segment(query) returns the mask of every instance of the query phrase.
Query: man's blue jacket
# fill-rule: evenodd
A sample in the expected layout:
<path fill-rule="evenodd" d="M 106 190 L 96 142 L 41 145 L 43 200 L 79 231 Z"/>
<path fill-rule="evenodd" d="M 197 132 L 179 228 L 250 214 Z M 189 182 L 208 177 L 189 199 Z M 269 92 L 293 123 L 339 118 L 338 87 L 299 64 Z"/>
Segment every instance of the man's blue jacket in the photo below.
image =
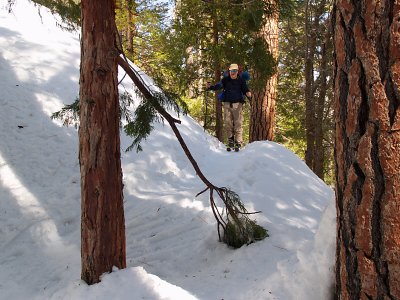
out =
<path fill-rule="evenodd" d="M 221 100 L 223 102 L 237 103 L 238 102 L 244 102 L 244 96 L 249 90 L 246 82 L 243 78 L 239 76 L 235 79 L 233 79 L 229 76 L 223 78 L 220 82 L 212 86 L 210 86 L 209 90 L 219 90 L 223 87 L 223 96 Z"/>

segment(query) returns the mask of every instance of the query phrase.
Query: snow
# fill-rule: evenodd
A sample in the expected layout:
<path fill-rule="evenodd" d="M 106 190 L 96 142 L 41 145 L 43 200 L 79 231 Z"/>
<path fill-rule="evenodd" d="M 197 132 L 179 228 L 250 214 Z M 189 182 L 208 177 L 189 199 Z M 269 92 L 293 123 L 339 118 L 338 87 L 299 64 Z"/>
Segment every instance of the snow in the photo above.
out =
<path fill-rule="evenodd" d="M 229 186 L 240 195 L 249 211 L 263 211 L 254 216 L 259 224 L 268 229 L 270 237 L 235 250 L 218 241 L 216 222 L 212 214 L 206 193 L 195 197 L 205 186 L 198 178 L 168 125 L 155 124 L 155 130 L 143 145 L 143 153 L 130 152 L 122 154 L 128 268 L 103 275 L 101 283 L 90 286 L 80 280 L 80 183 L 77 130 L 50 119 L 50 115 L 76 99 L 78 94 L 80 48 L 79 33 L 62 31 L 56 24 L 55 17 L 44 8 L 39 9 L 26 0 L 17 0 L 10 14 L 5 8 L 8 1 L 0 0 L 0 126 L 0 299 L 215 299 L 236 300 L 245 299 L 318 300 L 330 298 L 334 279 L 335 226 L 336 218 L 333 190 L 316 177 L 296 155 L 281 145 L 268 141 L 251 143 L 238 153 L 228 153 L 216 139 L 208 134 L 189 116 L 180 116 L 182 123 L 179 128 L 193 155 L 207 178 L 217 186 Z M 126 149 L 132 140 L 121 133 L 122 148 Z M 132 83 L 125 77 L 122 88 L 133 92 Z"/>

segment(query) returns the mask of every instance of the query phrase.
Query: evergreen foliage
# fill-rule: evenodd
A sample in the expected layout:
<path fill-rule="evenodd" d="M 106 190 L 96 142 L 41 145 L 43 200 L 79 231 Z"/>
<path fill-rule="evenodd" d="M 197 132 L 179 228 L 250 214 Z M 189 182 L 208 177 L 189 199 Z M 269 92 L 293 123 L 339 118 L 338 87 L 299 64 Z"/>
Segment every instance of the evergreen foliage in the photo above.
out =
<path fill-rule="evenodd" d="M 80 0 L 31 0 L 35 3 L 47 7 L 54 14 L 59 14 L 63 22 L 57 25 L 67 30 L 77 30 L 80 23 L 81 15 L 80 4 Z"/>
<path fill-rule="evenodd" d="M 249 244 L 255 241 L 264 239 L 264 238 L 269 236 L 267 230 L 248 217 L 249 214 L 246 209 L 239 196 L 233 191 L 229 189 L 225 189 L 225 197 L 224 201 L 226 213 L 225 223 L 226 222 L 224 230 L 223 241 L 228 245 L 235 248 L 239 248 L 244 245 Z"/>
<path fill-rule="evenodd" d="M 126 56 L 148 74 L 154 78 L 158 72 L 160 59 L 162 60 L 164 46 L 162 37 L 166 28 L 168 10 L 168 6 L 166 2 L 161 1 L 143 0 L 139 1 L 129 0 L 117 0 L 116 24 L 122 39 L 123 48 Z M 132 35 L 132 49 L 129 49 L 129 37 L 128 30 L 130 30 Z"/>
<path fill-rule="evenodd" d="M 153 123 L 156 122 L 163 122 L 163 118 L 158 112 L 156 108 L 160 106 L 167 110 L 171 109 L 178 113 L 178 114 L 184 112 L 178 104 L 178 101 L 170 96 L 166 96 L 166 94 L 159 92 L 153 94 L 153 98 L 149 99 L 144 98 L 143 96 L 139 94 L 141 99 L 139 106 L 135 110 L 133 114 L 133 118 L 129 118 L 127 123 L 124 127 L 125 133 L 129 136 L 133 138 L 133 142 L 125 151 L 130 151 L 135 148 L 137 152 L 141 151 L 143 150 L 140 143 L 148 137 L 153 129 L 154 128 Z"/>
<path fill-rule="evenodd" d="M 149 100 L 144 97 L 138 90 L 137 95 L 141 100 L 139 104 L 135 109 L 133 106 L 133 98 L 127 91 L 119 95 L 120 109 L 120 117 L 121 125 L 127 135 L 133 138 L 132 144 L 125 151 L 130 151 L 134 149 L 138 152 L 143 150 L 140 143 L 148 137 L 154 128 L 153 123 L 156 122 L 163 122 L 163 119 L 155 108 L 160 106 L 168 110 L 172 110 L 179 114 L 182 113 L 187 114 L 187 107 L 185 103 L 174 95 L 165 91 L 165 93 L 158 92 L 153 94 L 153 98 Z M 69 126 L 73 125 L 76 129 L 79 125 L 79 97 L 73 102 L 75 103 L 65 105 L 60 111 L 55 112 L 51 115 L 51 119 L 58 119 L 62 121 L 64 126 Z"/>
<path fill-rule="evenodd" d="M 142 146 L 141 148 L 140 142 L 148 137 L 153 129 L 153 122 L 162 120 L 158 115 L 152 104 L 148 101 L 143 101 L 136 109 L 134 113 L 135 117 L 134 117 L 133 121 L 124 126 L 125 131 L 129 136 L 133 137 L 133 141 L 131 145 L 125 151 L 129 151 L 136 147 L 136 152 L 142 151 Z"/>
<path fill-rule="evenodd" d="M 172 22 L 164 37 L 164 60 L 161 64 L 164 76 L 169 77 L 175 91 L 185 98 L 192 98 L 190 106 L 198 109 L 190 112 L 211 134 L 215 134 L 216 124 L 216 108 L 214 94 L 204 94 L 205 85 L 207 81 L 213 82 L 218 81 L 216 73 L 220 72 L 220 78 L 231 62 L 236 62 L 251 72 L 259 72 L 260 80 L 256 82 L 250 80 L 249 84 L 252 89 L 256 83 L 262 84 L 266 78 L 275 72 L 277 62 L 273 59 L 264 40 L 257 35 L 264 21 L 263 14 L 277 8 L 267 4 L 268 1 L 257 0 L 253 1 L 226 1 L 222 0 L 208 1 L 187 0 L 177 2 Z M 206 119 L 208 124 L 203 124 Z M 195 100 L 198 104 L 194 105 Z"/>
<path fill-rule="evenodd" d="M 234 248 L 239 248 L 244 245 L 248 245 L 252 243 L 263 239 L 269 236 L 267 230 L 249 218 L 249 215 L 259 213 L 261 212 L 254 212 L 250 213 L 247 211 L 238 194 L 228 188 L 223 187 L 221 188 L 215 186 L 208 182 L 208 187 L 203 191 L 197 194 L 196 197 L 209 190 L 210 194 L 210 202 L 213 213 L 217 221 L 219 240 Z M 215 190 L 224 204 L 224 207 L 221 212 L 216 204 L 213 193 Z M 221 227 L 222 229 L 222 235 L 221 232 Z"/>
<path fill-rule="evenodd" d="M 303 85 L 304 87 L 304 19 L 302 3 L 297 2 L 287 16 L 281 20 L 280 37 L 280 56 L 278 88 L 277 113 L 277 127 L 275 140 L 285 145 L 301 157 L 303 157 L 306 149 L 305 136 L 305 103 Z"/>
<path fill-rule="evenodd" d="M 297 154 L 299 157 L 304 158 L 307 146 L 306 143 L 306 132 L 305 115 L 306 113 L 304 89 L 305 85 L 304 70 L 305 42 L 305 22 L 304 1 L 296 1 L 287 12 L 289 14 L 282 18 L 280 24 L 280 56 L 278 68 L 279 72 L 277 108 L 277 125 L 275 141 L 283 144 Z M 334 128 L 333 119 L 333 107 L 332 102 L 333 98 L 332 89 L 332 43 L 327 45 L 328 60 L 328 64 L 326 72 L 328 75 L 328 88 L 324 105 L 323 120 L 323 124 L 324 142 L 323 147 L 325 151 L 324 164 L 325 182 L 329 184 L 333 182 L 334 178 L 333 155 L 333 132 Z M 319 95 L 321 91 L 320 83 L 321 65 L 321 49 L 322 45 L 325 41 L 325 27 L 321 26 L 315 29 L 317 37 L 315 56 L 313 60 L 314 66 L 315 81 L 313 85 L 313 91 L 314 103 L 317 103 Z M 324 21 L 329 17 L 329 6 L 325 8 Z M 317 1 L 315 5 L 310 7 L 311 11 L 318 8 Z"/>
<path fill-rule="evenodd" d="M 192 0 L 180 1 L 177 5 L 171 28 L 165 38 L 170 41 L 165 50 L 166 54 L 170 59 L 170 65 L 174 66 L 177 74 L 182 74 L 185 79 L 186 90 L 196 80 L 203 78 L 211 79 L 216 63 L 218 63 L 220 69 L 225 70 L 230 63 L 237 62 L 249 69 L 259 71 L 267 76 L 272 74 L 275 63 L 269 54 L 267 45 L 255 35 L 263 24 L 263 12 L 272 9 L 266 5 L 266 1 L 257 0 L 244 4 L 239 2 L 233 6 L 231 2 L 219 0 L 208 3 Z M 218 35 L 218 43 L 213 42 L 213 36 L 216 30 Z"/>
<path fill-rule="evenodd" d="M 68 104 L 63 107 L 60 111 L 55 112 L 51 115 L 51 119 L 58 119 L 62 121 L 64 126 L 68 126 L 67 127 L 72 125 L 76 128 L 78 127 L 79 123 L 79 98 L 75 98 L 77 99 L 71 104 Z"/>
<path fill-rule="evenodd" d="M 160 61 L 162 57 L 163 41 L 162 37 L 166 28 L 168 8 L 167 0 L 163 1 L 142 0 L 117 0 L 116 19 L 116 24 L 122 39 L 124 50 L 127 50 L 127 28 L 131 28 L 133 35 L 133 52 L 126 51 L 128 57 L 133 61 L 148 74 L 153 76 L 158 67 Z M 80 0 L 31 0 L 35 3 L 47 7 L 52 13 L 60 15 L 62 22 L 57 24 L 62 28 L 70 31 L 79 29 L 81 18 Z M 129 24 L 127 16 L 129 11 L 133 15 Z M 8 0 L 10 11 L 15 0 Z"/>

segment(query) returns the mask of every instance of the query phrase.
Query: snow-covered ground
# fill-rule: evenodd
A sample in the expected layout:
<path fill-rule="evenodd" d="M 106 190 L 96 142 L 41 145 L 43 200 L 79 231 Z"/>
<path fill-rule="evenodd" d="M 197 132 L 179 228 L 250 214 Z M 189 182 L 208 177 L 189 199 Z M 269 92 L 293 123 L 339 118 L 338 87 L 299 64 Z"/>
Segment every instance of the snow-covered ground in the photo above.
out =
<path fill-rule="evenodd" d="M 60 121 L 52 121 L 49 116 L 65 104 L 74 102 L 78 94 L 80 48 L 79 33 L 67 33 L 56 26 L 57 20 L 44 8 L 39 9 L 26 0 L 17 0 L 10 14 L 5 8 L 8 1 L 0 0 L 0 285 L 0 299 L 170 299 L 237 300 L 241 299 L 320 300 L 329 299 L 333 282 L 333 272 L 335 241 L 335 208 L 333 191 L 314 175 L 298 157 L 281 145 L 271 142 L 258 142 L 247 145 L 240 153 L 227 153 L 222 144 L 208 134 L 190 116 L 181 116 L 182 123 L 179 128 L 199 165 L 207 177 L 216 185 L 230 187 L 240 195 L 249 211 L 262 210 L 261 214 L 255 215 L 258 223 L 268 229 L 270 238 L 235 250 L 218 241 L 216 224 L 206 195 L 194 196 L 204 189 L 168 125 L 156 124 L 154 132 L 143 145 L 144 151 L 123 153 L 124 190 L 128 268 L 103 275 L 101 283 L 89 287 L 80 278 L 80 182 L 77 129 L 61 127 Z M 121 141 L 124 150 L 130 145 L 131 140 L 122 133 Z M 132 84 L 126 78 L 123 84 L 125 89 L 132 91 Z"/>

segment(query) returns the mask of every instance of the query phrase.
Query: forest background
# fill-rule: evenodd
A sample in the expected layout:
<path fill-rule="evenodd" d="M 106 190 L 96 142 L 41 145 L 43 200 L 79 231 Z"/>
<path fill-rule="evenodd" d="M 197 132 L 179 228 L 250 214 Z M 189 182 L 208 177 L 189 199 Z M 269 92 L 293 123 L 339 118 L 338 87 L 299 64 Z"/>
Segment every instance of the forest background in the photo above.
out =
<path fill-rule="evenodd" d="M 222 119 L 222 108 L 216 93 L 205 91 L 206 82 L 219 82 L 230 63 L 237 63 L 250 74 L 249 84 L 254 96 L 244 106 L 244 143 L 260 140 L 272 140 L 284 145 L 305 160 L 306 164 L 327 184 L 334 185 L 333 85 L 332 80 L 333 50 L 330 20 L 331 1 L 261 0 L 240 1 L 208 0 L 163 1 L 159 0 L 118 0 L 116 15 L 117 26 L 126 55 L 167 91 L 183 99 L 189 113 L 210 133 L 223 142 Z M 36 4 L 44 5 L 60 15 L 65 22 L 59 25 L 68 30 L 75 30 L 80 22 L 80 2 L 71 0 L 33 0 Z"/>

